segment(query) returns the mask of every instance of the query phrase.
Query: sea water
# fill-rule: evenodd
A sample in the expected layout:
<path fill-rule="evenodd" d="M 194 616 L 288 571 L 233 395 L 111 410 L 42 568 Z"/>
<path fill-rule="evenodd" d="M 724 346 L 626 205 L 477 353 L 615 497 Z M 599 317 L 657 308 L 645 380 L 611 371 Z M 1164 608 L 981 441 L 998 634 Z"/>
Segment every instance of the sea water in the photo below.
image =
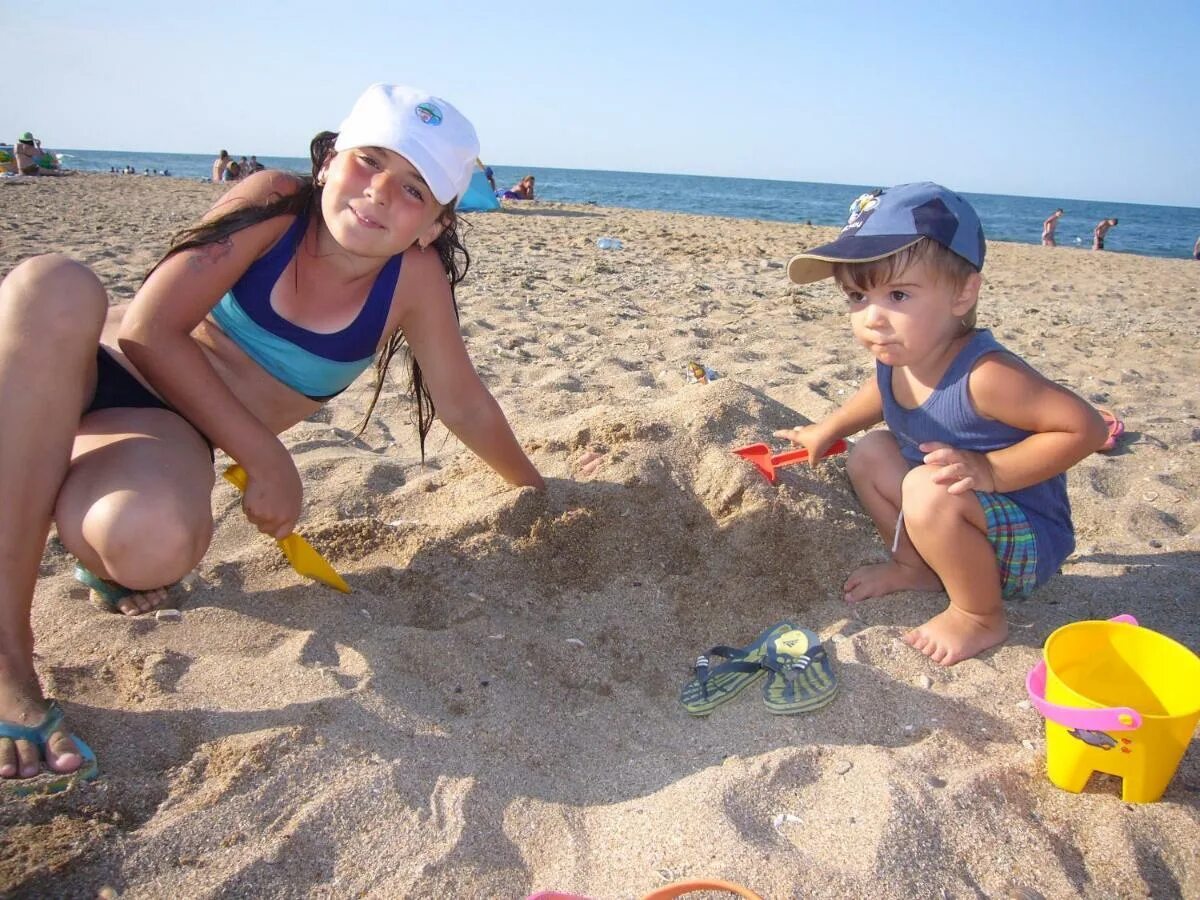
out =
<path fill-rule="evenodd" d="M 619 207 L 832 226 L 845 224 L 849 205 L 858 195 L 879 185 L 846 185 L 752 179 L 493 165 L 497 186 L 506 189 L 528 173 L 536 177 L 536 197 L 548 200 Z M 1120 224 L 1108 232 L 1105 250 L 1189 259 L 1200 232 L 1200 208 L 1163 206 L 1099 201 L 964 193 L 980 215 L 988 239 L 1040 244 L 1042 221 L 1060 206 L 1066 213 L 1057 226 L 1058 246 L 1091 248 L 1094 225 L 1106 218 L 1117 218 Z M 61 150 L 63 167 L 97 173 L 132 166 L 138 174 L 168 172 L 174 177 L 209 180 L 213 155 L 83 150 Z M 258 161 L 268 167 L 309 173 L 311 166 L 307 158 L 259 156 Z"/>

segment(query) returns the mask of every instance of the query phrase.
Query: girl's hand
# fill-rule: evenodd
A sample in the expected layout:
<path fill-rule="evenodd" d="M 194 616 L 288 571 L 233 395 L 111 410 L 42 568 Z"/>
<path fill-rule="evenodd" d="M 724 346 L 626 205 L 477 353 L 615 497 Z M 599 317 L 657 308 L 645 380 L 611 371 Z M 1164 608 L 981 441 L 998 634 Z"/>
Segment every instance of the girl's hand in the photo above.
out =
<path fill-rule="evenodd" d="M 995 477 L 990 463 L 985 454 L 957 449 L 941 442 L 927 442 L 919 445 L 919 449 L 924 453 L 924 463 L 938 469 L 933 478 L 934 483 L 946 485 L 949 494 L 961 494 L 970 490 L 995 492 Z"/>
<path fill-rule="evenodd" d="M 242 503 L 245 515 L 261 532 L 277 539 L 285 537 L 293 532 L 301 511 L 303 490 L 299 474 L 289 454 L 280 447 L 280 453 L 274 454 L 270 463 L 257 465 L 254 469 L 247 466 L 247 484 Z"/>
<path fill-rule="evenodd" d="M 820 462 L 825 451 L 838 439 L 838 435 L 827 433 L 818 425 L 814 424 L 794 428 L 777 430 L 773 433 L 775 437 L 784 438 L 796 445 L 803 446 L 809 453 L 809 464 L 814 467 Z"/>

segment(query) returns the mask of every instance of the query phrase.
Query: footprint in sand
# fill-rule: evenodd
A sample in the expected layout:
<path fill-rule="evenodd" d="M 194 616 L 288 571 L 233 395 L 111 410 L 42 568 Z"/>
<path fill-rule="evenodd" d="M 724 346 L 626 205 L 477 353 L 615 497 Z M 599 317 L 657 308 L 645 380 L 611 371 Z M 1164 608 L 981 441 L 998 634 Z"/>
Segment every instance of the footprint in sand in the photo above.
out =
<path fill-rule="evenodd" d="M 147 652 L 132 650 L 111 657 L 102 662 L 80 667 L 58 667 L 52 674 L 52 684 L 48 685 L 53 691 L 73 693 L 86 685 L 93 689 L 100 685 L 106 686 L 124 702 L 134 704 L 145 702 L 148 698 L 174 693 L 180 680 L 192 664 L 193 658 L 169 650 Z"/>
<path fill-rule="evenodd" d="M 314 631 L 295 634 L 281 645 L 279 652 L 292 657 L 302 666 L 321 670 L 332 676 L 341 689 L 352 690 L 359 686 L 364 678 L 370 674 L 370 667 L 367 661 L 357 650 L 335 641 L 327 635 Z"/>
<path fill-rule="evenodd" d="M 1129 477 L 1127 472 L 1121 467 L 1114 465 L 1110 462 L 1091 468 L 1088 474 L 1088 478 L 1091 488 L 1102 496 L 1109 499 L 1115 499 L 1123 497 L 1129 492 Z"/>

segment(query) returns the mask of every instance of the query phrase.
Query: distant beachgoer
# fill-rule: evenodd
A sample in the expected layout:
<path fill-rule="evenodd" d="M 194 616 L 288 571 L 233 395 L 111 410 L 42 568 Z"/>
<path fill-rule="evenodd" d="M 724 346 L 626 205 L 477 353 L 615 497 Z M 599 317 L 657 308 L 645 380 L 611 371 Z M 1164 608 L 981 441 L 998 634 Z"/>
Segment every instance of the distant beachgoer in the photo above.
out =
<path fill-rule="evenodd" d="M 212 169 L 211 182 L 218 183 L 226 179 L 224 177 L 225 172 L 232 160 L 226 150 L 222 149 L 213 164 Z"/>
<path fill-rule="evenodd" d="M 226 167 L 222 176 L 222 181 L 227 182 L 234 182 L 239 180 L 242 176 L 243 172 L 241 166 L 237 161 L 231 160 Z"/>
<path fill-rule="evenodd" d="M 29 132 L 25 132 L 20 137 L 14 149 L 15 160 L 17 171 L 24 175 L 55 175 L 62 174 L 58 158 L 52 153 L 43 148 L 40 141 Z"/>
<path fill-rule="evenodd" d="M 1046 246 L 1056 246 L 1055 234 L 1055 230 L 1059 220 L 1064 214 L 1064 210 L 1059 208 L 1043 222 L 1042 244 Z"/>
<path fill-rule="evenodd" d="M 14 150 L 19 173 L 23 175 L 36 175 L 40 174 L 39 158 L 43 156 L 43 152 L 38 141 L 33 136 L 30 132 L 26 132 L 21 135 L 16 144 Z"/>
<path fill-rule="evenodd" d="M 261 171 L 265 168 L 263 164 L 260 163 L 254 155 L 251 155 L 249 159 L 248 167 L 245 174 L 252 174 L 256 172 Z"/>
<path fill-rule="evenodd" d="M 1197 238 L 1193 251 L 1193 258 L 1200 261 L 1200 238 Z"/>
<path fill-rule="evenodd" d="M 62 544 L 78 561 L 77 575 L 112 612 L 133 616 L 151 612 L 167 598 L 166 588 L 197 566 L 213 535 L 214 446 L 242 465 L 249 480 L 241 506 L 253 525 L 275 538 L 291 534 L 302 511 L 305 486 L 279 433 L 312 416 L 367 371 L 375 375 L 375 402 L 395 353 L 409 359 L 420 451 L 437 419 L 509 484 L 545 489 L 544 480 L 527 456 L 500 407 L 476 372 L 462 338 L 454 293 L 468 262 L 455 215 L 456 201 L 468 188 L 479 146 L 474 127 L 447 101 L 411 88 L 376 83 L 362 95 L 338 131 L 318 133 L 310 146 L 311 175 L 266 170 L 234 185 L 200 221 L 179 233 L 128 304 L 112 305 L 98 276 L 65 255 L 49 254 L 22 261 L 0 284 L 0 352 L 3 465 L 0 469 L 0 707 L 0 782 L 31 778 L 44 767 L 62 775 L 95 776 L 94 755 L 70 735 L 61 707 L 44 696 L 38 677 L 30 615 L 39 564 L 52 520 Z M 113 737 L 113 760 L 139 750 Z M 340 332 L 328 326 L 353 318 Z"/>
<path fill-rule="evenodd" d="M 1107 233 L 1110 229 L 1118 224 L 1118 218 L 1109 218 L 1098 223 L 1094 230 L 1094 237 L 1093 250 L 1103 250 L 1105 237 Z"/>
<path fill-rule="evenodd" d="M 535 187 L 535 177 L 531 175 L 527 175 L 511 188 L 503 192 L 499 195 L 502 199 L 525 200 L 531 200 L 535 199 L 534 193 Z"/>

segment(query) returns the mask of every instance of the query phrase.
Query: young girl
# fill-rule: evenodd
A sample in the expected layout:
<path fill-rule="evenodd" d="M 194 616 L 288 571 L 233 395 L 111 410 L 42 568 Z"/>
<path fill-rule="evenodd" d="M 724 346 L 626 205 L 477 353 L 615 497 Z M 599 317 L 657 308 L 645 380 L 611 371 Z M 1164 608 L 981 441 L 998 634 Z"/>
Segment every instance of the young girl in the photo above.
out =
<path fill-rule="evenodd" d="M 902 590 L 946 591 L 949 608 L 905 635 L 904 640 L 941 665 L 951 665 L 1002 642 L 1008 634 L 1002 598 L 1028 594 L 1054 574 L 1075 545 L 1064 472 L 1103 444 L 1108 434 L 1101 416 L 1081 398 L 1043 377 L 974 324 L 985 249 L 983 230 L 972 207 L 959 196 L 932 182 L 899 186 L 858 198 L 848 224 L 835 242 L 804 252 L 789 262 L 789 278 L 803 284 L 832 276 L 846 295 L 853 334 L 876 360 L 876 372 L 849 401 L 818 424 L 776 432 L 806 447 L 814 461 L 836 440 L 885 421 L 888 429 L 872 431 L 856 443 L 846 466 L 852 485 L 893 555 L 887 563 L 857 568 L 844 584 L 845 600 L 854 602 Z"/>
<path fill-rule="evenodd" d="M 59 255 L 23 261 L 0 286 L 0 531 L 0 779 L 31 778 L 44 763 L 56 772 L 76 771 L 92 754 L 63 727 L 61 709 L 43 697 L 34 668 L 30 610 L 39 563 L 52 518 L 62 542 L 120 613 L 133 616 L 155 609 L 170 586 L 198 564 L 211 539 L 212 448 L 219 447 L 245 468 L 249 479 L 243 502 L 246 515 L 263 533 L 280 538 L 291 532 L 301 512 L 302 486 L 296 467 L 277 435 L 315 412 L 375 362 L 379 383 L 395 350 L 407 342 L 422 451 L 434 414 L 502 477 L 516 485 L 545 486 L 475 371 L 459 334 L 454 289 L 469 261 L 455 229 L 454 201 L 467 187 L 479 148 L 473 126 L 448 102 L 405 86 L 373 85 L 360 97 L 338 134 L 323 132 L 312 141 L 312 178 L 264 170 L 233 187 L 198 224 L 180 234 L 128 305 L 110 308 L 105 290 L 90 269 Z"/>

